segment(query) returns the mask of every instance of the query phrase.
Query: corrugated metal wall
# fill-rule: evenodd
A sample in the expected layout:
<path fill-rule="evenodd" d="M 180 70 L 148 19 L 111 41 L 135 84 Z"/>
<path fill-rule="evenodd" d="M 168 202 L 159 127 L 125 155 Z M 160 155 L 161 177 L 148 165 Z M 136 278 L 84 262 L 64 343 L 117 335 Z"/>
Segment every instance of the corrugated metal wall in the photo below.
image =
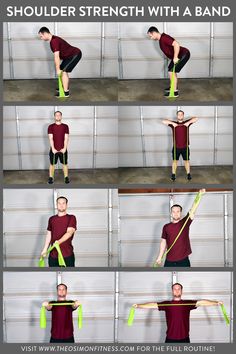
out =
<path fill-rule="evenodd" d="M 37 267 L 38 262 L 41 251 L 44 244 L 48 222 L 48 218 L 56 213 L 55 199 L 59 196 L 63 195 L 67 197 L 69 201 L 68 206 L 68 213 L 76 215 L 77 221 L 77 230 L 73 242 L 76 260 L 76 266 L 84 267 L 85 266 L 117 266 L 117 243 L 118 221 L 118 199 L 117 190 L 99 189 L 20 189 L 16 190 L 12 189 L 4 189 L 4 209 L 3 213 L 4 223 L 4 266 L 18 266 Z"/>
<path fill-rule="evenodd" d="M 71 78 L 88 78 L 111 77 L 117 77 L 118 68 L 117 55 L 117 27 L 116 23 L 98 23 L 100 22 L 84 23 L 67 22 L 59 23 L 52 22 L 46 23 L 14 22 L 8 23 L 3 26 L 4 79 L 45 79 L 56 77 L 53 60 L 53 54 L 50 49 L 49 43 L 43 41 L 39 39 L 38 34 L 39 29 L 43 26 L 48 27 L 52 34 L 62 37 L 72 45 L 80 48 L 83 54 L 83 58 L 77 67 L 72 71 Z"/>
<path fill-rule="evenodd" d="M 177 203 L 183 206 L 183 217 L 188 212 L 191 207 L 196 194 L 192 193 L 183 193 L 163 194 L 159 194 L 149 194 L 131 195 L 119 194 L 119 201 L 120 225 L 119 236 L 119 264 L 122 266 L 136 266 L 143 267 L 147 266 L 151 267 L 158 255 L 163 226 L 170 221 L 170 206 Z M 190 237 L 192 249 L 192 255 L 190 256 L 191 266 L 208 267 L 216 266 L 220 267 L 233 265 L 233 241 L 232 220 L 233 192 L 207 192 L 203 197 L 193 222 L 190 228 Z"/>
<path fill-rule="evenodd" d="M 181 109 L 185 112 L 185 118 L 198 117 L 198 121 L 190 127 L 190 161 L 192 165 L 227 165 L 233 164 L 233 106 L 175 106 L 163 106 L 159 107 L 153 106 L 120 106 L 119 111 L 119 167 L 140 167 L 163 166 L 170 166 L 172 157 L 171 152 L 173 144 L 172 141 L 172 132 L 170 128 L 160 122 L 164 119 L 176 120 L 176 110 Z M 183 164 L 182 158 L 179 165 Z"/>
<path fill-rule="evenodd" d="M 5 106 L 4 109 L 4 169 L 9 170 L 28 170 L 47 169 L 49 165 L 49 159 L 48 155 L 50 146 L 47 131 L 48 126 L 54 122 L 54 112 L 58 110 L 62 111 L 63 117 L 63 122 L 69 126 L 70 132 L 68 149 L 69 155 L 68 164 L 69 168 L 75 169 L 88 168 L 118 168 L 118 108 L 114 106 L 52 106 Z M 58 165 L 59 169 L 62 166 Z"/>

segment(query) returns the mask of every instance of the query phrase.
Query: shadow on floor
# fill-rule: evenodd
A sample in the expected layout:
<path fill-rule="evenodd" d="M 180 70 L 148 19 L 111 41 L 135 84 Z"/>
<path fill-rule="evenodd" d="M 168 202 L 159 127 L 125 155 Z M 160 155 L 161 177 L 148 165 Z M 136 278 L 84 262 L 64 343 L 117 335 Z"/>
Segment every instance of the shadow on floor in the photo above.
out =
<path fill-rule="evenodd" d="M 233 79 L 229 78 L 215 78 L 211 79 L 179 79 L 179 98 L 169 99 L 164 96 L 164 91 L 167 86 L 168 88 L 168 79 L 144 80 L 120 80 L 118 87 L 118 101 L 144 101 L 148 102 L 151 101 L 172 102 L 187 101 L 202 102 L 229 101 L 233 101 Z"/>
<path fill-rule="evenodd" d="M 117 101 L 118 93 L 118 82 L 116 78 L 109 78 L 105 79 L 70 79 L 70 98 L 56 98 L 55 96 L 57 84 L 57 79 L 33 80 L 4 80 L 3 91 L 4 101 L 8 102 L 13 101 L 18 102 L 23 101 L 31 101 L 33 102 L 38 101 L 43 102 L 47 101 L 59 103 L 71 102 L 71 101 L 106 102 Z"/>
<path fill-rule="evenodd" d="M 138 168 L 119 168 L 119 184 L 154 184 L 159 183 L 168 184 L 168 183 L 173 185 L 176 183 L 187 184 L 189 185 L 198 183 L 203 184 L 229 184 L 233 183 L 233 166 L 192 166 L 191 169 L 192 181 L 187 181 L 184 167 L 179 167 L 177 171 L 177 175 L 176 182 L 172 182 L 170 179 L 171 173 L 171 168 L 167 167 L 160 167 Z"/>

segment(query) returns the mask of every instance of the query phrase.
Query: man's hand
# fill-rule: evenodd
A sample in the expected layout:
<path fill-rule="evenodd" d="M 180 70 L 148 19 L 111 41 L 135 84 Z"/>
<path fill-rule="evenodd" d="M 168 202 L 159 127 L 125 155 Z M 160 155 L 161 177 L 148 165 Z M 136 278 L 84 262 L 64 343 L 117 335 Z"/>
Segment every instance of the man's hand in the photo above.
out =
<path fill-rule="evenodd" d="M 58 151 L 54 148 L 52 148 L 53 155 L 54 153 L 55 155 Z"/>
<path fill-rule="evenodd" d="M 161 265 L 162 261 L 161 258 L 157 258 L 155 263 L 159 265 Z"/>
<path fill-rule="evenodd" d="M 177 64 L 179 60 L 179 58 L 178 57 L 174 57 L 173 60 L 174 64 Z"/>
<path fill-rule="evenodd" d="M 41 257 L 46 257 L 47 253 L 47 250 L 43 250 L 41 253 Z"/>
<path fill-rule="evenodd" d="M 138 304 L 133 304 L 132 307 L 137 308 L 138 308 Z"/>
<path fill-rule="evenodd" d="M 205 194 L 206 193 L 206 189 L 201 189 L 198 191 L 202 194 Z"/>
<path fill-rule="evenodd" d="M 44 307 L 48 307 L 50 305 L 49 302 L 46 301 L 42 303 L 43 308 Z"/>
<path fill-rule="evenodd" d="M 175 129 L 178 125 L 177 123 L 173 122 L 172 124 Z"/>
<path fill-rule="evenodd" d="M 59 151 L 64 154 L 66 151 L 66 149 L 64 148 Z"/>
<path fill-rule="evenodd" d="M 60 76 L 62 74 L 62 70 L 58 69 L 56 71 L 58 76 Z"/>
<path fill-rule="evenodd" d="M 75 300 L 73 305 L 76 307 L 79 307 L 81 304 L 81 302 L 77 300 Z"/>
<path fill-rule="evenodd" d="M 224 304 L 223 303 L 222 301 L 218 301 L 218 305 L 220 306 Z"/>

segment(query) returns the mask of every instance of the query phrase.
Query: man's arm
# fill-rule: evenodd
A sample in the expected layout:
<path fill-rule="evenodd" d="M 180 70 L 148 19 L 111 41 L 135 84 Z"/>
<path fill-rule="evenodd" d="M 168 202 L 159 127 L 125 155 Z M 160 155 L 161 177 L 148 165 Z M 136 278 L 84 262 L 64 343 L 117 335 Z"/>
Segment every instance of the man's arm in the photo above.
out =
<path fill-rule="evenodd" d="M 81 304 L 78 300 L 75 300 L 72 306 L 73 309 L 77 309 Z"/>
<path fill-rule="evenodd" d="M 64 145 L 63 149 L 59 150 L 63 153 L 65 153 L 66 152 L 69 140 L 69 134 L 65 134 L 64 143 Z"/>
<path fill-rule="evenodd" d="M 135 304 L 131 305 L 135 308 L 148 309 L 154 309 L 158 308 L 158 304 L 156 303 L 145 303 L 143 304 Z"/>
<path fill-rule="evenodd" d="M 174 127 L 178 126 L 176 125 L 178 124 L 170 120 L 166 119 L 164 120 L 162 120 L 162 122 L 163 124 L 168 126 L 171 125 Z"/>
<path fill-rule="evenodd" d="M 175 40 L 174 40 L 172 44 L 172 45 L 174 48 L 174 54 L 173 61 L 175 65 L 179 60 L 178 55 L 179 55 L 180 47 L 179 43 Z"/>
<path fill-rule="evenodd" d="M 55 52 L 54 53 L 54 61 L 57 74 L 58 76 L 61 72 L 60 65 L 60 53 L 61 52 L 57 51 Z"/>
<path fill-rule="evenodd" d="M 156 263 L 160 265 L 162 260 L 162 258 L 166 249 L 167 244 L 166 239 L 162 238 L 160 243 L 160 247 L 159 254 L 156 260 Z"/>
<path fill-rule="evenodd" d="M 199 300 L 198 302 L 197 300 L 196 307 L 205 306 L 216 306 L 221 305 L 224 303 L 220 301 L 208 300 Z"/>
<path fill-rule="evenodd" d="M 68 227 L 66 232 L 59 240 L 55 241 L 58 242 L 59 245 L 66 241 L 67 240 L 72 237 L 75 231 L 75 228 L 71 227 Z"/>
<path fill-rule="evenodd" d="M 198 121 L 198 118 L 197 117 L 193 117 L 190 119 L 185 123 L 183 124 L 188 127 L 189 125 L 194 123 Z"/>
<path fill-rule="evenodd" d="M 51 231 L 47 231 L 45 242 L 42 252 L 41 251 L 41 256 L 44 256 L 45 258 L 47 251 L 47 250 L 50 244 L 51 240 Z"/>
<path fill-rule="evenodd" d="M 52 308 L 52 305 L 49 304 L 49 302 L 45 302 L 47 301 L 43 302 L 42 306 L 44 306 L 49 312 Z"/>
<path fill-rule="evenodd" d="M 57 151 L 54 146 L 53 135 L 54 134 L 48 134 L 50 146 L 52 150 L 53 154 L 57 153 Z"/>
<path fill-rule="evenodd" d="M 189 212 L 190 218 L 191 219 L 193 220 L 195 215 L 195 213 L 199 205 L 200 201 L 202 197 L 206 192 L 206 190 L 204 189 L 200 189 L 196 197 L 195 198 L 194 202 Z"/>

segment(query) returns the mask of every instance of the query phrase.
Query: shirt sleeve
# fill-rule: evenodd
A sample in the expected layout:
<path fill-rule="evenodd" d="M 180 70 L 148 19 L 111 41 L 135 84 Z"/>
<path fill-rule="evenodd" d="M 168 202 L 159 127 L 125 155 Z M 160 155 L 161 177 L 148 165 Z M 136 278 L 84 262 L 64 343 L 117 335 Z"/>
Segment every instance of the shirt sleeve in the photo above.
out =
<path fill-rule="evenodd" d="M 192 302 L 192 305 L 189 305 L 189 309 L 192 310 L 193 310 L 197 309 L 196 302 L 197 304 L 197 300 L 187 300 L 186 302 L 191 304 Z"/>
<path fill-rule="evenodd" d="M 172 45 L 175 40 L 174 38 L 168 35 L 167 34 L 164 38 L 165 44 L 169 46 L 173 46 Z"/>
<path fill-rule="evenodd" d="M 187 215 L 181 220 L 182 222 L 182 224 L 184 224 L 189 215 L 189 213 L 187 213 Z M 190 226 L 193 220 L 190 218 L 189 218 L 187 223 L 186 226 Z"/>
<path fill-rule="evenodd" d="M 73 227 L 76 231 L 77 229 L 77 224 L 76 217 L 73 215 L 71 215 L 70 218 L 68 225 L 68 227 Z"/>
<path fill-rule="evenodd" d="M 167 236 L 166 225 L 163 227 L 162 234 L 161 238 L 163 239 L 167 239 Z"/>
<path fill-rule="evenodd" d="M 49 218 L 48 224 L 47 231 L 52 231 L 51 218 Z"/>
<path fill-rule="evenodd" d="M 160 304 L 165 304 L 168 302 L 166 301 L 164 302 L 158 302 L 160 303 L 157 302 L 158 310 L 161 311 L 166 311 L 166 306 L 158 306 Z"/>
<path fill-rule="evenodd" d="M 50 45 L 51 43 L 51 48 L 53 52 L 60 51 L 60 46 L 59 39 L 57 38 L 52 38 L 51 42 Z"/>
<path fill-rule="evenodd" d="M 67 125 L 65 125 L 65 134 L 69 134 L 69 126 Z"/>
<path fill-rule="evenodd" d="M 48 128 L 48 134 L 53 134 L 52 127 L 52 125 L 49 125 Z"/>

